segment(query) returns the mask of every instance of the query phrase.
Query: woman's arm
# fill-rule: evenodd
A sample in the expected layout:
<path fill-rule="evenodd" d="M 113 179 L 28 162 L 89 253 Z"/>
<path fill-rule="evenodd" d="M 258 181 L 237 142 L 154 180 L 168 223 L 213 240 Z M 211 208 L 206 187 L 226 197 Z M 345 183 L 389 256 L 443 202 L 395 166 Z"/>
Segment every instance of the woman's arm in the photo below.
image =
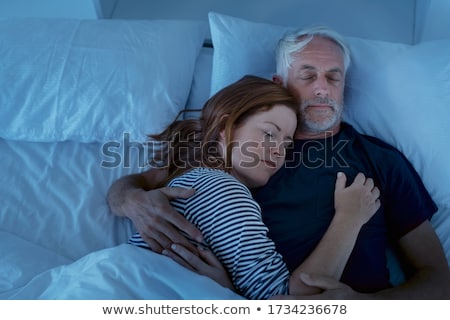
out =
<path fill-rule="evenodd" d="M 155 189 L 161 182 L 165 180 L 167 173 L 164 169 L 151 169 L 143 173 L 125 176 L 115 181 L 109 190 L 107 197 L 108 204 L 112 212 L 116 215 L 126 217 L 132 220 L 135 227 L 153 251 L 161 253 L 164 248 L 168 248 L 172 243 L 179 243 L 195 252 L 196 248 L 178 231 L 182 230 L 198 242 L 203 242 L 203 238 L 199 230 L 190 223 L 182 216 L 176 212 L 170 204 L 170 200 L 177 198 L 185 198 L 190 196 L 194 193 L 194 189 L 176 188 L 169 188 L 167 187 Z"/>
<path fill-rule="evenodd" d="M 362 225 L 366 223 L 380 207 L 379 194 L 379 190 L 375 187 L 372 179 L 367 179 L 361 173 L 356 176 L 354 181 L 349 187 L 345 188 L 346 178 L 344 174 L 338 174 L 335 190 L 335 215 L 329 227 L 321 240 L 315 249 L 301 265 L 291 274 L 290 283 L 290 294 L 297 295 L 307 295 L 319 293 L 321 290 L 317 288 L 307 286 L 302 280 L 300 276 L 303 273 L 309 273 L 332 277 L 336 279 L 340 278 L 349 257 L 353 249 L 357 237 Z"/>
<path fill-rule="evenodd" d="M 199 221 L 199 226 L 213 251 L 228 271 L 238 291 L 248 298 L 257 299 L 269 298 L 275 295 L 286 294 L 288 285 L 290 286 L 290 293 L 294 295 L 303 295 L 319 293 L 319 289 L 307 286 L 301 281 L 300 274 L 304 272 L 312 272 L 339 278 L 350 254 L 360 228 L 374 213 L 379 208 L 378 192 L 370 179 L 366 180 L 363 175 L 359 175 L 351 186 L 345 189 L 345 176 L 338 177 L 335 194 L 336 214 L 328 230 L 315 250 L 293 274 L 289 274 L 281 256 L 276 250 L 272 240 L 267 235 L 267 230 L 261 219 L 259 208 L 249 194 L 239 191 L 239 184 L 233 183 L 229 186 L 222 185 L 218 188 L 219 178 L 211 179 L 206 191 L 198 188 L 198 194 L 188 200 L 198 204 L 209 202 L 214 204 L 214 211 L 203 205 L 198 208 L 188 205 L 192 208 L 191 217 Z M 178 246 L 164 253 L 198 273 L 211 277 L 219 283 L 227 283 L 229 275 L 210 256 L 209 261 L 199 259 L 194 254 Z M 214 189 L 220 191 L 212 194 L 207 192 Z M 236 190 L 232 193 L 219 190 Z"/>
<path fill-rule="evenodd" d="M 228 272 L 235 287 L 240 294 L 250 299 L 264 299 L 279 294 L 288 294 L 289 273 L 281 255 L 276 250 L 274 243 L 267 235 L 268 231 L 262 220 L 260 208 L 247 188 L 234 178 L 223 172 L 216 170 L 211 170 L 198 173 L 192 172 L 186 176 L 174 179 L 170 185 L 179 186 L 193 183 L 196 193 L 185 201 L 174 201 L 174 205 L 190 220 L 194 222 L 202 232 L 206 242 L 211 250 Z M 217 279 L 217 274 L 212 274 L 210 266 L 205 262 L 205 269 L 196 267 L 194 259 L 189 258 L 189 255 L 180 256 L 183 260 L 199 273 L 209 276 L 213 276 L 217 282 L 222 283 L 221 273 Z"/>

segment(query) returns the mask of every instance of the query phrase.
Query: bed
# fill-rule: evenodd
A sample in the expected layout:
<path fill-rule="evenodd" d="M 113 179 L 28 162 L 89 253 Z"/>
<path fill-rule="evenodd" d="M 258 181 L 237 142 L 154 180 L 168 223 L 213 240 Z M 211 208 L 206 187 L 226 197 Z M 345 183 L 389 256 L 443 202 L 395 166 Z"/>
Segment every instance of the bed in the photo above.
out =
<path fill-rule="evenodd" d="M 2 161 L 0 180 L 0 299 L 218 299 L 241 300 L 241 296 L 207 278 L 191 272 L 164 256 L 126 244 L 127 238 L 135 232 L 130 221 L 112 215 L 105 201 L 108 188 L 119 177 L 144 170 L 152 151 L 144 142 L 146 134 L 157 132 L 174 119 L 181 110 L 186 109 L 185 117 L 196 117 L 198 109 L 210 94 L 248 73 L 270 78 L 274 71 L 273 52 L 277 39 L 289 28 L 246 20 L 210 11 L 207 22 L 188 20 L 99 20 L 31 18 L 0 20 L 0 156 Z M 450 138 L 450 39 L 426 42 L 413 45 L 348 37 L 354 60 L 348 76 L 345 119 L 362 132 L 379 137 L 402 151 L 414 165 L 439 208 L 432 220 L 450 263 L 450 174 L 448 142 Z M 394 259 L 391 267 L 393 281 L 401 281 L 402 275 Z"/>

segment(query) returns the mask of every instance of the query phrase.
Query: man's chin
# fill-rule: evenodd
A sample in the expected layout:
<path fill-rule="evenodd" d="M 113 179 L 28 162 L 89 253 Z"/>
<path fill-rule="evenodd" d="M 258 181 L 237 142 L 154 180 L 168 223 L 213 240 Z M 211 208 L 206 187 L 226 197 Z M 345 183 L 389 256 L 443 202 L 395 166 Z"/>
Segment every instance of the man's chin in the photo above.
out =
<path fill-rule="evenodd" d="M 305 131 L 307 131 L 314 134 L 318 134 L 333 130 L 335 123 L 321 123 L 309 122 L 304 124 Z"/>
<path fill-rule="evenodd" d="M 317 117 L 303 120 L 303 125 L 304 131 L 307 131 L 311 133 L 318 134 L 329 131 L 333 131 L 339 124 L 340 123 L 340 119 L 335 117 L 331 117 L 327 116 L 329 117 Z"/>

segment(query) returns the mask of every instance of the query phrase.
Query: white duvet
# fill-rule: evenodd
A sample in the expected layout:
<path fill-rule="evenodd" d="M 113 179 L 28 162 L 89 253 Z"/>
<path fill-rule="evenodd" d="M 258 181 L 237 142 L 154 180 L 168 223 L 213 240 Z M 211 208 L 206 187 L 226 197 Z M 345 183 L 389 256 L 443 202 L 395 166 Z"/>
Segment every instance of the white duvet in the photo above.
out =
<path fill-rule="evenodd" d="M 210 279 L 191 272 L 164 256 L 139 248 L 125 244 L 128 238 L 134 231 L 129 220 L 112 216 L 106 202 L 106 192 L 113 181 L 123 175 L 141 170 L 137 149 L 130 150 L 129 167 L 124 167 L 123 163 L 115 168 L 102 168 L 102 161 L 110 163 L 111 159 L 102 154 L 102 145 L 98 143 L 84 143 L 70 142 L 46 143 L 15 141 L 7 141 L 0 139 L 0 152 L 2 163 L 0 178 L 0 193 L 2 201 L 0 212 L 0 299 L 243 299 L 230 290 L 222 287 Z"/>
<path fill-rule="evenodd" d="M 166 300 L 179 299 L 242 299 L 230 290 L 219 286 L 209 278 L 198 275 L 178 265 L 168 258 L 138 247 L 126 244 L 93 252 L 72 263 L 53 268 L 36 275 L 33 279 L 22 287 L 8 292 L 5 296 L 10 299 L 107 299 L 162 299 Z"/>

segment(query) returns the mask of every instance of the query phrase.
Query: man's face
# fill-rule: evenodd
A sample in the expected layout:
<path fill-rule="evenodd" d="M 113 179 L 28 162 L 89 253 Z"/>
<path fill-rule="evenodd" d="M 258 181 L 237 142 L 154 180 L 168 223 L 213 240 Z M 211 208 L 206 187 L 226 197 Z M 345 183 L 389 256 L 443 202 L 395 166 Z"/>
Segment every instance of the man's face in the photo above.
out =
<path fill-rule="evenodd" d="M 300 120 L 297 133 L 318 134 L 328 131 L 336 131 L 339 127 L 343 106 L 343 98 L 345 78 L 343 56 L 341 49 L 333 42 L 327 39 L 319 37 L 315 37 L 312 41 L 307 44 L 303 51 L 294 55 L 294 60 L 288 74 L 287 86 L 290 91 L 299 98 L 301 102 L 300 111 Z"/>

